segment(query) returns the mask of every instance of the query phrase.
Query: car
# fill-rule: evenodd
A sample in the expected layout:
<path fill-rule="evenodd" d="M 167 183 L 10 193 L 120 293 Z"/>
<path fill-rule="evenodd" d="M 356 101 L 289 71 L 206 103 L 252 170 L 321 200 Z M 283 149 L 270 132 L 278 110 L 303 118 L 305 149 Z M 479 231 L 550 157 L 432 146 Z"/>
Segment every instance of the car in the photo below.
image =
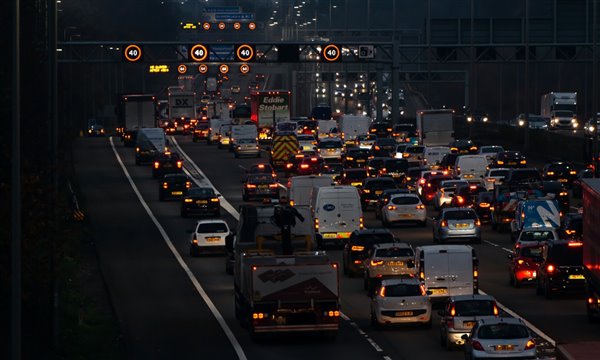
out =
<path fill-rule="evenodd" d="M 392 132 L 392 125 L 387 122 L 374 122 L 370 125 L 369 130 L 369 134 L 376 135 L 378 139 L 379 138 L 386 138 L 390 136 Z"/>
<path fill-rule="evenodd" d="M 510 171 L 510 169 L 506 168 L 492 168 L 488 169 L 483 179 L 484 179 L 486 190 L 493 191 L 495 186 L 502 185 L 503 181 Z"/>
<path fill-rule="evenodd" d="M 390 177 L 394 179 L 398 183 L 403 183 L 405 175 L 408 169 L 408 161 L 405 159 L 401 159 L 389 158 L 384 160 L 383 167 L 379 171 L 379 177 Z"/>
<path fill-rule="evenodd" d="M 300 134 L 297 136 L 298 142 L 298 146 L 300 151 L 304 151 L 315 150 L 316 148 L 317 142 L 315 136 L 311 134 Z"/>
<path fill-rule="evenodd" d="M 419 175 L 418 179 L 416 182 L 416 190 L 419 195 L 423 195 L 423 189 L 428 186 L 427 185 L 428 182 L 432 177 L 442 175 L 447 175 L 449 174 L 445 171 L 441 170 L 432 170 L 428 168 L 424 168 Z"/>
<path fill-rule="evenodd" d="M 296 174 L 301 175 L 309 175 L 320 174 L 323 168 L 324 161 L 321 157 L 317 156 L 313 156 L 309 157 L 305 157 L 300 160 L 295 170 Z"/>
<path fill-rule="evenodd" d="M 216 253 L 223 254 L 225 253 L 225 246 L 227 238 L 233 236 L 233 235 L 225 221 L 217 219 L 198 220 L 193 230 L 189 231 L 192 233 L 189 252 L 191 257 L 196 257 L 202 254 Z"/>
<path fill-rule="evenodd" d="M 369 178 L 365 179 L 362 187 L 360 190 L 361 205 L 364 212 L 370 205 L 374 205 L 377 201 L 377 197 L 382 194 L 384 190 L 389 189 L 393 189 L 397 188 L 397 186 L 393 179 L 388 177 L 378 177 L 374 178 Z"/>
<path fill-rule="evenodd" d="M 543 295 L 548 299 L 553 298 L 558 292 L 572 292 L 582 294 L 586 291 L 586 283 L 584 274 L 583 257 L 583 243 L 580 241 L 564 240 L 545 241 L 541 261 L 537 271 L 536 284 L 536 295 Z"/>
<path fill-rule="evenodd" d="M 539 115 L 533 114 L 529 114 L 528 120 L 530 129 L 534 129 L 547 130 L 550 119 Z M 524 127 L 526 122 L 525 114 L 519 114 L 511 123 L 512 126 Z"/>
<path fill-rule="evenodd" d="M 392 131 L 392 136 L 396 141 L 396 142 L 409 144 L 414 145 L 418 145 L 418 132 L 414 124 L 406 123 L 400 123 L 402 124 L 397 124 L 393 126 Z"/>
<path fill-rule="evenodd" d="M 456 159 L 461 155 L 457 153 L 447 153 L 442 159 L 438 167 L 439 170 L 446 170 L 450 172 L 453 172 L 456 161 Z"/>
<path fill-rule="evenodd" d="M 256 139 L 248 138 L 244 139 L 238 139 L 233 149 L 235 159 L 242 156 L 261 157 L 261 151 Z"/>
<path fill-rule="evenodd" d="M 486 145 L 484 146 L 480 146 L 477 152 L 477 154 L 482 155 L 484 155 L 488 161 L 489 162 L 490 162 L 494 159 L 495 159 L 498 153 L 504 151 L 504 147 L 497 145 Z"/>
<path fill-rule="evenodd" d="M 210 127 L 208 122 L 207 121 L 203 121 L 196 124 L 192 133 L 192 140 L 193 142 L 197 142 L 201 140 L 207 140 L 208 138 L 209 131 Z"/>
<path fill-rule="evenodd" d="M 355 148 L 348 148 L 343 158 L 343 163 L 345 168 L 365 167 L 367 162 L 371 156 L 371 151 L 367 149 Z"/>
<path fill-rule="evenodd" d="M 405 154 L 405 149 L 409 146 L 411 146 L 411 144 L 402 143 L 397 145 L 394 153 L 392 154 L 394 158 L 400 159 L 403 158 L 404 152 Z"/>
<path fill-rule="evenodd" d="M 407 159 L 410 165 L 416 166 L 424 165 L 424 156 L 426 147 L 421 145 L 412 145 L 406 147 L 402 156 L 403 159 Z"/>
<path fill-rule="evenodd" d="M 315 136 L 317 133 L 318 121 L 307 119 L 305 120 L 301 120 L 297 121 L 298 126 L 296 130 L 298 134 L 302 134 L 311 135 Z"/>
<path fill-rule="evenodd" d="M 254 174 L 248 175 L 243 184 L 242 189 L 242 197 L 243 201 L 248 201 L 251 199 L 262 198 L 279 198 L 280 188 L 276 178 L 270 174 L 266 174 Z"/>
<path fill-rule="evenodd" d="M 524 155 L 523 155 L 518 151 L 503 151 L 498 153 L 495 160 L 490 163 L 490 168 L 523 168 L 527 166 L 527 161 Z"/>
<path fill-rule="evenodd" d="M 473 122 L 481 122 L 485 123 L 489 121 L 489 113 L 488 115 L 485 111 L 479 110 L 469 110 L 467 109 L 464 114 L 466 121 L 470 123 Z"/>
<path fill-rule="evenodd" d="M 486 192 L 481 192 L 474 196 L 473 206 L 479 218 L 483 222 L 491 222 L 491 208 L 494 198 L 494 193 L 490 191 L 484 191 Z"/>
<path fill-rule="evenodd" d="M 234 94 L 239 94 L 241 91 L 241 87 L 238 85 L 232 85 L 231 88 L 231 92 Z"/>
<path fill-rule="evenodd" d="M 566 213 L 570 211 L 570 197 L 567 189 L 563 183 L 556 181 L 542 181 L 538 189 L 542 192 L 544 196 L 548 196 L 555 199 L 558 203 L 559 209 L 562 213 Z"/>
<path fill-rule="evenodd" d="M 387 158 L 381 157 L 372 157 L 367 161 L 366 165 L 367 173 L 369 177 L 376 177 L 378 176 L 380 171 L 383 167 Z"/>
<path fill-rule="evenodd" d="M 463 334 L 465 358 L 471 360 L 475 359 L 500 358 L 537 359 L 537 350 L 536 341 L 533 335 L 521 319 L 504 317 L 489 319 L 480 319 L 471 331 L 469 335 Z"/>
<path fill-rule="evenodd" d="M 336 160 L 337 162 L 341 161 L 342 156 L 344 148 L 344 143 L 341 139 L 337 138 L 324 138 L 319 141 L 317 146 L 319 155 L 324 159 L 329 161 L 332 160 Z"/>
<path fill-rule="evenodd" d="M 363 285 L 368 294 L 372 294 L 376 287 L 380 286 L 382 280 L 394 278 L 411 278 L 415 277 L 414 251 L 410 245 L 406 243 L 386 243 L 374 245 L 368 256 L 364 261 L 364 278 Z"/>
<path fill-rule="evenodd" d="M 387 229 L 363 229 L 359 230 L 354 230 L 344 245 L 342 256 L 343 260 L 343 272 L 350 277 L 355 276 L 362 275 L 364 270 L 364 261 L 372 247 L 377 244 L 390 243 L 395 243 L 396 241 L 392 233 Z"/>
<path fill-rule="evenodd" d="M 507 255 L 508 259 L 509 282 L 511 286 L 518 287 L 525 283 L 532 283 L 536 281 L 537 271 L 542 260 L 543 242 L 530 242 L 521 244 L 513 248 L 513 252 Z"/>
<path fill-rule="evenodd" d="M 594 177 L 594 173 L 592 169 L 587 168 L 578 172 L 576 179 L 573 181 L 572 185 L 572 189 L 573 197 L 576 198 L 581 198 L 582 196 L 582 188 L 581 186 L 583 179 L 589 178 L 593 178 Z"/>
<path fill-rule="evenodd" d="M 418 279 L 390 279 L 388 280 L 383 280 L 380 285 L 372 295 L 371 306 L 371 322 L 374 327 L 379 328 L 385 325 L 413 323 L 420 324 L 427 328 L 431 328 L 432 318 L 432 306 L 428 296 Z"/>
<path fill-rule="evenodd" d="M 407 189 L 403 188 L 396 188 L 394 189 L 387 189 L 383 191 L 383 193 L 378 196 L 377 201 L 375 205 L 375 216 L 377 219 L 381 219 L 381 215 L 383 207 L 387 205 L 392 195 L 399 194 L 407 194 L 411 192 Z"/>
<path fill-rule="evenodd" d="M 542 170 L 542 179 L 547 181 L 554 180 L 563 183 L 567 186 L 572 186 L 573 181 L 577 179 L 577 172 L 573 164 L 569 162 L 553 162 L 545 165 Z"/>
<path fill-rule="evenodd" d="M 350 169 L 345 168 L 342 172 L 340 180 L 337 182 L 341 185 L 349 185 L 357 187 L 362 187 L 364 181 L 367 177 L 367 173 L 366 169 L 358 168 L 348 168 Z"/>
<path fill-rule="evenodd" d="M 355 145 L 359 147 L 361 149 L 366 149 L 370 150 L 377 139 L 377 136 L 372 134 L 367 134 L 365 135 L 358 135 L 355 140 Z"/>
<path fill-rule="evenodd" d="M 543 242 L 559 239 L 558 233 L 555 228 L 549 227 L 524 227 L 521 231 L 516 239 L 514 247 L 518 247 L 523 245 L 545 243 Z"/>
<path fill-rule="evenodd" d="M 371 151 L 372 156 L 377 157 L 390 157 L 395 150 L 397 145 L 395 140 L 392 138 L 378 138 L 372 146 Z"/>
<path fill-rule="evenodd" d="M 210 187 L 195 187 L 189 189 L 181 201 L 180 216 L 186 218 L 192 214 L 209 215 L 216 217 L 220 217 L 220 194 L 215 193 L 214 189 Z"/>
<path fill-rule="evenodd" d="M 533 183 L 539 183 L 542 179 L 540 174 L 537 168 L 519 168 L 515 169 L 511 169 L 509 173 L 502 182 L 512 189 L 516 189 L 524 185 L 528 186 Z"/>
<path fill-rule="evenodd" d="M 561 226 L 559 230 L 561 238 L 568 239 L 577 239 L 582 240 L 583 232 L 583 216 L 578 212 L 576 213 L 566 213 L 563 217 Z"/>
<path fill-rule="evenodd" d="M 157 155 L 153 163 L 152 172 L 153 178 L 157 178 L 161 177 L 166 174 L 175 173 L 183 173 L 183 161 L 180 157 L 178 153 L 170 152 L 164 152 L 164 153 Z"/>
<path fill-rule="evenodd" d="M 263 174 L 268 174 L 273 176 L 276 177 L 276 174 L 274 169 L 272 165 L 267 163 L 257 163 L 249 166 L 245 171 L 246 175 Z"/>
<path fill-rule="evenodd" d="M 477 323 L 480 319 L 493 319 L 498 317 L 500 313 L 495 298 L 489 295 L 474 294 L 472 295 L 463 295 L 451 296 L 444 305 L 443 309 L 438 311 L 440 318 L 440 344 L 450 350 L 457 346 L 464 345 L 464 341 L 463 336 L 469 334 L 471 330 Z"/>
<path fill-rule="evenodd" d="M 598 124 L 600 116 L 597 113 L 596 118 L 597 119 L 591 118 L 585 123 L 583 128 L 584 130 L 584 136 L 589 137 L 593 138 L 595 134 L 596 136 L 598 133 Z"/>
<path fill-rule="evenodd" d="M 92 137 L 104 137 L 105 135 L 105 130 L 104 126 L 96 124 L 94 125 L 90 125 L 88 128 L 87 132 L 87 136 Z"/>
<path fill-rule="evenodd" d="M 422 186 L 421 195 L 424 203 L 429 204 L 433 203 L 436 194 L 439 188 L 441 183 L 446 181 L 454 179 L 449 175 L 444 175 L 439 173 L 435 175 L 431 175 L 424 185 Z"/>
<path fill-rule="evenodd" d="M 433 201 L 435 210 L 438 210 L 446 206 L 450 205 L 452 199 L 456 190 L 459 185 L 468 185 L 468 182 L 465 180 L 445 180 L 440 183 L 438 190 L 435 195 Z"/>
<path fill-rule="evenodd" d="M 182 174 L 170 174 L 164 175 L 159 185 L 159 200 L 164 201 L 170 199 L 179 199 L 186 195 L 187 190 L 191 188 L 191 181 L 189 177 L 185 174 L 181 173 Z"/>
<path fill-rule="evenodd" d="M 450 207 L 473 207 L 475 199 L 478 194 L 483 192 L 487 192 L 487 189 L 483 186 L 469 183 L 468 185 L 463 185 L 457 186 L 453 197 L 450 202 Z"/>
<path fill-rule="evenodd" d="M 422 172 L 432 170 L 428 167 L 424 166 L 414 166 L 408 168 L 405 175 L 405 184 L 406 188 L 412 191 L 416 191 L 417 187 L 417 183 L 421 177 Z"/>
<path fill-rule="evenodd" d="M 433 236 L 434 242 L 445 243 L 450 240 L 468 239 L 472 242 L 479 243 L 481 242 L 481 222 L 473 209 L 467 208 L 445 208 L 441 210 L 441 215 L 437 218 L 433 218 Z"/>
<path fill-rule="evenodd" d="M 450 152 L 462 155 L 465 154 L 475 154 L 478 152 L 478 148 L 472 140 L 461 139 L 457 139 L 449 143 Z"/>
<path fill-rule="evenodd" d="M 425 206 L 417 194 L 406 193 L 408 194 L 397 194 L 391 195 L 389 202 L 382 208 L 381 213 L 382 225 L 386 227 L 399 223 L 414 223 L 422 227 L 426 226 L 427 215 Z"/>
<path fill-rule="evenodd" d="M 327 176 L 331 176 L 332 180 L 335 181 L 339 180 L 341 178 L 341 174 L 343 170 L 343 165 L 340 163 L 325 163 L 322 168 L 321 175 Z"/>

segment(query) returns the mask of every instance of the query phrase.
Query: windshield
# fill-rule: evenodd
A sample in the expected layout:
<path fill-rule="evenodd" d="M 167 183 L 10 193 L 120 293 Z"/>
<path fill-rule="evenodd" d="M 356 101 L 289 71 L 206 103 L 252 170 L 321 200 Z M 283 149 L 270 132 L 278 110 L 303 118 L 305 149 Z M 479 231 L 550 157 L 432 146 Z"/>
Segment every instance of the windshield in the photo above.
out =
<path fill-rule="evenodd" d="M 377 145 L 384 146 L 394 146 L 396 145 L 396 141 L 393 139 L 381 139 L 377 140 Z"/>
<path fill-rule="evenodd" d="M 502 151 L 504 150 L 500 147 L 484 147 L 482 148 L 481 149 L 481 153 L 497 153 Z"/>
<path fill-rule="evenodd" d="M 394 242 L 394 236 L 390 233 L 384 233 L 380 234 L 365 234 L 361 235 L 356 239 L 355 243 L 358 244 L 365 245 L 371 247 L 376 244 L 385 243 L 389 243 Z"/>
<path fill-rule="evenodd" d="M 396 205 L 415 205 L 420 203 L 419 198 L 415 196 L 399 196 L 392 198 L 391 202 Z"/>
<path fill-rule="evenodd" d="M 398 284 L 396 285 L 391 285 L 385 286 L 385 297 L 395 297 L 416 296 L 422 296 L 423 294 L 422 290 L 420 286 L 416 284 Z"/>
<path fill-rule="evenodd" d="M 510 170 L 491 170 L 489 176 L 498 177 L 505 177 L 508 175 L 509 171 Z"/>
<path fill-rule="evenodd" d="M 308 135 L 300 135 L 297 137 L 298 141 L 313 141 L 315 140 L 314 136 Z"/>
<path fill-rule="evenodd" d="M 191 188 L 190 190 L 189 188 L 187 195 L 190 196 L 214 196 L 215 194 L 213 189 L 211 188 Z"/>
<path fill-rule="evenodd" d="M 520 238 L 523 241 L 534 241 L 553 240 L 554 236 L 552 231 L 523 231 Z"/>
<path fill-rule="evenodd" d="M 481 326 L 478 332 L 478 338 L 483 339 L 516 339 L 525 338 L 529 337 L 529 333 L 527 329 L 524 325 L 516 324 L 499 323 L 499 324 Z"/>
<path fill-rule="evenodd" d="M 272 176 L 267 174 L 262 174 L 260 175 L 253 175 L 248 178 L 248 182 L 253 183 L 271 183 L 274 181 Z"/>
<path fill-rule="evenodd" d="M 515 181 L 520 181 L 524 180 L 531 179 L 539 181 L 540 180 L 540 176 L 537 170 L 528 170 L 526 171 L 513 171 L 510 177 L 510 180 L 514 182 Z"/>
<path fill-rule="evenodd" d="M 539 259 L 542 257 L 542 253 L 543 249 L 542 246 L 536 246 L 534 247 L 522 247 L 519 254 L 522 257 L 530 258 L 535 259 Z"/>
<path fill-rule="evenodd" d="M 251 144 L 256 143 L 256 141 L 252 139 L 241 139 L 237 142 L 240 144 Z"/>
<path fill-rule="evenodd" d="M 277 128 L 279 132 L 294 131 L 296 130 L 297 126 L 297 124 L 292 122 L 288 122 L 284 123 L 279 123 L 277 124 Z"/>
<path fill-rule="evenodd" d="M 370 189 L 387 189 L 396 188 L 396 184 L 393 180 L 388 178 L 390 180 L 384 179 L 369 181 L 366 185 L 365 183 L 365 188 Z"/>
<path fill-rule="evenodd" d="M 554 263 L 559 266 L 579 266 L 583 265 L 583 246 L 570 246 L 566 245 L 557 245 L 553 247 L 551 252 L 550 259 L 547 261 Z"/>
<path fill-rule="evenodd" d="M 472 219 L 472 220 L 476 219 L 476 215 L 474 211 L 470 210 L 455 210 L 451 211 L 446 211 L 444 214 L 444 219 L 449 220 L 459 220 Z"/>
<path fill-rule="evenodd" d="M 360 135 L 359 137 L 358 135 L 358 140 L 361 141 L 372 141 L 376 140 L 377 137 L 374 135 Z"/>
<path fill-rule="evenodd" d="M 199 233 L 225 233 L 228 231 L 227 226 L 223 223 L 202 223 L 198 225 L 196 232 Z"/>
<path fill-rule="evenodd" d="M 491 300 L 468 300 L 464 301 L 458 301 L 454 303 L 455 308 L 456 316 L 490 316 L 494 315 L 494 309 L 495 303 Z"/>
<path fill-rule="evenodd" d="M 373 257 L 382 258 L 405 257 L 410 257 L 414 256 L 412 249 L 408 248 L 401 248 L 393 247 L 395 248 L 377 249 Z"/>

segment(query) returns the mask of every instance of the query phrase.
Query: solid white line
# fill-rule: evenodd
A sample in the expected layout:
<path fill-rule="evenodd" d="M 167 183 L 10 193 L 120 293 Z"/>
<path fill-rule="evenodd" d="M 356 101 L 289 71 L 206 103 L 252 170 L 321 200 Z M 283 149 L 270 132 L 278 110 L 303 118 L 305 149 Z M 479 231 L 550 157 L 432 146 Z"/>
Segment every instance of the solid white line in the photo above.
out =
<path fill-rule="evenodd" d="M 524 318 L 497 301 L 496 301 L 498 306 L 504 311 L 512 316 L 512 317 L 520 319 L 527 326 L 531 329 L 538 335 L 543 338 L 547 341 L 554 347 L 556 347 L 556 341 L 549 336 L 543 332 L 538 328 Z M 479 289 L 479 293 L 483 295 L 489 295 L 483 291 L 484 290 Z"/>
<path fill-rule="evenodd" d="M 112 136 L 109 138 L 112 149 L 119 164 L 138 199 L 148 215 L 160 233 L 164 241 L 174 256 L 181 267 L 185 272 L 199 294 L 207 305 L 213 315 L 216 319 L 228 338 L 234 349 L 239 359 L 244 360 L 248 360 L 240 344 L 227 324 L 223 317 L 218 310 L 185 262 L 177 250 L 163 227 L 154 215 L 135 184 L 123 162 L 115 147 Z"/>

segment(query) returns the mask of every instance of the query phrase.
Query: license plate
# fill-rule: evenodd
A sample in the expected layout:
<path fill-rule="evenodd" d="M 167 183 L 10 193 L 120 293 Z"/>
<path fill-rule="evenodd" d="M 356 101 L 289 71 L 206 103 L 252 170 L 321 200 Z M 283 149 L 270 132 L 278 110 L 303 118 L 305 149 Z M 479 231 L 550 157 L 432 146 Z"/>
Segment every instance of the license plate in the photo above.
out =
<path fill-rule="evenodd" d="M 496 351 L 510 351 L 514 350 L 514 345 L 496 345 L 495 348 Z"/>
<path fill-rule="evenodd" d="M 464 321 L 463 324 L 464 327 L 467 328 L 471 328 L 477 323 L 474 321 Z"/>
<path fill-rule="evenodd" d="M 363 159 L 360 159 L 355 161 L 358 163 L 362 163 L 367 162 Z"/>
<path fill-rule="evenodd" d="M 400 214 L 400 217 L 403 218 L 411 218 L 415 215 L 411 214 Z"/>
<path fill-rule="evenodd" d="M 440 288 L 436 289 L 430 289 L 432 293 L 432 295 L 446 295 L 447 293 L 447 289 L 443 288 Z"/>
<path fill-rule="evenodd" d="M 332 239 L 336 238 L 337 235 L 334 233 L 326 233 L 321 236 L 325 239 Z"/>
<path fill-rule="evenodd" d="M 513 165 L 513 166 L 517 164 L 516 162 L 508 162 L 508 165 Z"/>
<path fill-rule="evenodd" d="M 337 233 L 336 237 L 339 238 L 349 238 L 351 234 L 350 232 L 339 232 L 341 233 Z"/>
<path fill-rule="evenodd" d="M 265 189 L 269 187 L 266 185 L 259 185 L 258 188 L 261 189 Z"/>
<path fill-rule="evenodd" d="M 411 311 L 398 311 L 397 313 L 396 311 L 396 316 L 404 317 L 409 316 L 413 316 L 413 312 Z"/>
<path fill-rule="evenodd" d="M 585 278 L 583 274 L 572 274 L 571 276 L 570 274 L 568 278 L 571 280 L 584 280 Z"/>
<path fill-rule="evenodd" d="M 165 168 L 169 168 L 173 166 L 169 163 L 166 163 L 162 166 Z"/>
<path fill-rule="evenodd" d="M 559 182 L 564 183 L 568 182 L 568 179 L 559 179 Z"/>
<path fill-rule="evenodd" d="M 207 242 L 216 242 L 220 240 L 222 238 L 218 237 L 207 237 L 205 238 Z"/>
<path fill-rule="evenodd" d="M 383 190 L 378 190 L 374 192 L 376 193 L 374 194 L 379 195 L 383 193 Z"/>
<path fill-rule="evenodd" d="M 455 224 L 455 227 L 458 228 L 464 228 L 468 227 L 468 224 L 464 223 L 459 223 L 461 224 Z"/>
<path fill-rule="evenodd" d="M 208 200 L 198 200 L 197 199 L 196 204 L 200 205 L 207 204 L 208 202 Z"/>
<path fill-rule="evenodd" d="M 171 195 L 181 195 L 184 193 L 181 191 L 175 191 L 171 192 Z"/>
<path fill-rule="evenodd" d="M 404 262 L 400 261 L 390 261 L 386 263 L 388 264 L 386 265 L 393 266 L 404 266 Z"/>

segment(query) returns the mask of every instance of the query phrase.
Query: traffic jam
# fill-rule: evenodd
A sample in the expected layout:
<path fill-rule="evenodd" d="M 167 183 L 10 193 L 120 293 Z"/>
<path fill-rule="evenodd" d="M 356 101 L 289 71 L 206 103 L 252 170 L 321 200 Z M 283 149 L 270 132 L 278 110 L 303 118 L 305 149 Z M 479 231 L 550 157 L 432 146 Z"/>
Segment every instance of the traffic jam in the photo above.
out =
<path fill-rule="evenodd" d="M 190 237 L 189 256 L 196 257 L 211 253 L 225 254 L 225 271 L 233 275 L 235 287 L 235 316 L 254 338 L 274 333 L 313 332 L 334 339 L 341 320 L 340 276 L 362 282 L 370 301 L 370 319 L 373 330 L 413 324 L 423 328 L 439 327 L 440 345 L 450 350 L 461 349 L 467 358 L 503 357 L 536 358 L 540 356 L 540 339 L 522 319 L 507 314 L 493 296 L 479 292 L 480 265 L 476 247 L 485 245 L 485 232 L 494 231 L 509 237 L 513 248 L 506 256 L 506 284 L 549 299 L 574 293 L 585 296 L 590 322 L 599 316 L 600 295 L 590 284 L 594 277 L 583 265 L 584 224 L 594 221 L 583 210 L 581 197 L 591 204 L 598 199 L 599 184 L 587 180 L 593 176 L 590 169 L 577 170 L 570 162 L 537 163 L 511 149 L 454 138 L 454 114 L 450 109 L 418 111 L 415 123 L 394 124 L 375 121 L 365 115 L 342 115 L 335 118 L 329 113 L 296 118 L 275 113 L 272 107 L 263 112 L 259 104 L 289 102 L 290 92 L 253 92 L 250 107 L 208 103 L 215 113 L 182 127 L 140 129 L 129 144 L 123 133 L 125 143 L 135 147 L 136 165 L 150 164 L 152 177 L 158 179 L 159 200 L 179 202 L 180 216 L 198 218 Z M 239 184 L 242 200 L 236 229 L 221 219 L 221 195 L 211 186 L 196 187 L 186 170 L 185 161 L 172 147 L 173 139 L 166 136 L 174 132 L 190 136 L 195 146 L 215 146 L 232 154 L 227 167 L 235 167 L 238 157 L 258 158 L 251 166 L 246 166 Z M 401 232 L 414 228 L 430 233 L 431 245 L 413 246 Z M 341 251 L 341 263 L 328 255 Z"/>

